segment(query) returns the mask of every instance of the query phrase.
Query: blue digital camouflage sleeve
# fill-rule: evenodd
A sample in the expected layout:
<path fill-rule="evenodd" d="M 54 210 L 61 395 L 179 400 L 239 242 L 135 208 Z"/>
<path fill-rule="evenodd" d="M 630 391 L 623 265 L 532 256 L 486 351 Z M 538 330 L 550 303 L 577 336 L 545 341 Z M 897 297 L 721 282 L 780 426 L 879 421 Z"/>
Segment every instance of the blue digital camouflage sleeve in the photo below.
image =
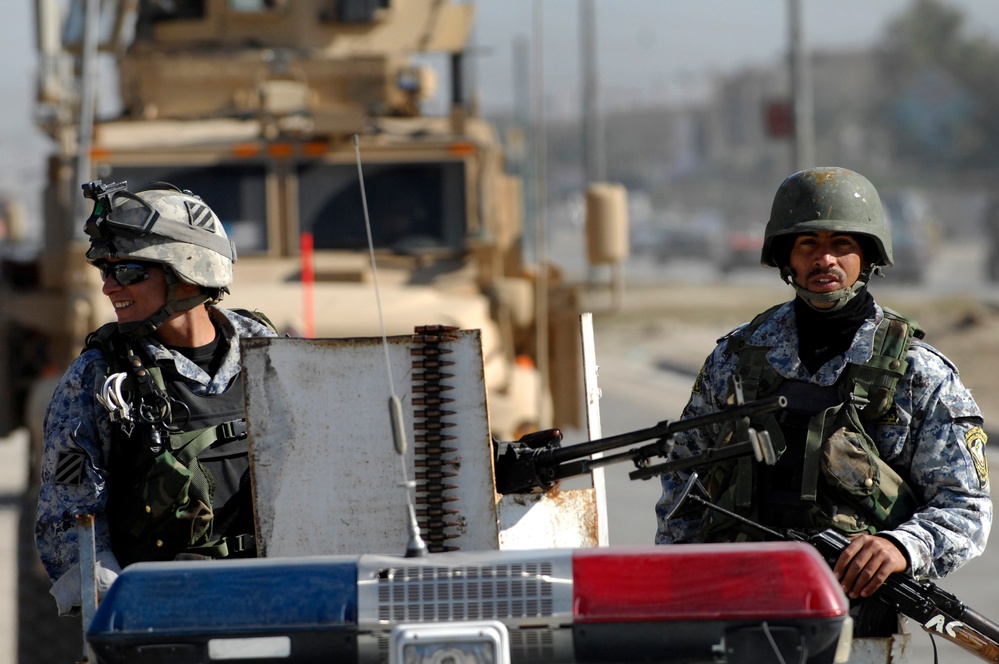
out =
<path fill-rule="evenodd" d="M 107 476 L 106 460 L 109 448 L 109 424 L 106 412 L 96 399 L 96 391 L 103 382 L 107 366 L 98 350 L 90 350 L 78 357 L 65 373 L 49 404 L 44 421 L 44 444 L 36 522 L 36 544 L 42 563 L 53 582 L 60 613 L 67 613 L 71 607 L 65 605 L 60 596 L 79 594 L 78 545 L 76 527 L 76 514 L 93 514 L 95 519 L 96 554 L 105 566 L 115 573 L 119 570 L 111 552 L 109 531 L 103 514 L 106 502 Z"/>
<path fill-rule="evenodd" d="M 887 462 L 907 476 L 923 503 L 911 519 L 885 534 L 903 547 L 910 561 L 911 573 L 918 577 L 944 577 L 984 551 L 991 525 L 992 513 L 982 414 L 969 391 L 961 382 L 956 368 L 940 353 L 925 343 L 915 341 L 908 355 L 909 369 L 896 391 L 896 414 L 878 428 L 878 450 Z"/>

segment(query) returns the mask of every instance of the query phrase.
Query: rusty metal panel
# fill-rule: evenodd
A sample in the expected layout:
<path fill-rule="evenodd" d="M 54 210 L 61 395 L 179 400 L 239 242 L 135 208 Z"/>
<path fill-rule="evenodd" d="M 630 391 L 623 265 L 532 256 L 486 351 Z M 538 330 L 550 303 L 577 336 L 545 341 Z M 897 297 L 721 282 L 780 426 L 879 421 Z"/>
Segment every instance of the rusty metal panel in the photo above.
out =
<path fill-rule="evenodd" d="M 601 545 L 598 521 L 597 492 L 593 489 L 577 489 L 573 490 L 553 490 L 543 494 L 516 495 L 502 496 L 497 505 L 499 522 L 503 526 L 499 536 L 499 547 L 505 550 L 522 549 L 595 547 Z"/>
<path fill-rule="evenodd" d="M 911 662 L 911 635 L 907 633 L 902 633 L 887 637 L 877 637 L 855 638 L 852 642 L 849 660 L 850 664 L 907 664 Z"/>
<path fill-rule="evenodd" d="M 241 342 L 258 544 L 261 554 L 269 557 L 323 554 L 402 553 L 408 541 L 404 477 L 416 482 L 415 497 L 423 536 L 432 550 L 494 550 L 500 548 L 595 545 L 595 498 L 592 488 L 522 498 L 496 495 L 479 330 L 449 331 L 445 349 L 418 342 L 427 335 L 389 336 L 387 352 L 380 338 L 328 339 L 245 339 Z M 393 446 L 386 355 L 390 364 L 395 393 L 401 401 L 408 448 L 402 463 Z M 451 400 L 443 405 L 430 403 L 436 394 Z M 433 457 L 426 448 L 437 448 L 443 456 Z M 448 366 L 436 366 L 445 357 Z"/>

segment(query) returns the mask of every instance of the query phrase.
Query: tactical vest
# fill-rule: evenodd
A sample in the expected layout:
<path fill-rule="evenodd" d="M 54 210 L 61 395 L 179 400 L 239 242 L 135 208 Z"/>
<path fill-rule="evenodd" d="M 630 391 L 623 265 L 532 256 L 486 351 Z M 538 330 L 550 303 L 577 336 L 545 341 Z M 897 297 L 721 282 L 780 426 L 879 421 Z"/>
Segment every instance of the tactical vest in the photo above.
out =
<path fill-rule="evenodd" d="M 131 421 L 111 422 L 111 451 L 109 466 L 107 513 L 113 550 L 122 567 L 137 561 L 170 560 L 180 557 L 222 557 L 253 554 L 253 520 L 248 468 L 249 462 L 242 382 L 238 377 L 219 395 L 199 396 L 178 381 L 163 377 L 173 371 L 150 362 L 118 331 L 116 323 L 107 323 L 88 337 L 86 347 L 101 350 L 107 362 L 109 376 L 122 372 L 126 373 L 121 392 L 130 396 Z M 265 316 L 237 309 L 238 314 L 259 320 L 274 329 Z"/>
<path fill-rule="evenodd" d="M 788 398 L 788 408 L 780 413 L 763 415 L 725 430 L 718 444 L 723 445 L 738 438 L 738 426 L 768 431 L 779 459 L 773 467 L 758 465 L 749 457 L 717 467 L 708 477 L 708 488 L 717 503 L 771 527 L 809 529 L 837 528 L 850 534 L 893 528 L 911 517 L 918 504 L 906 480 L 880 458 L 874 439 L 876 426 L 894 418 L 894 393 L 898 381 L 909 367 L 905 358 L 913 337 L 923 338 L 923 332 L 914 321 L 887 309 L 875 332 L 872 358 L 864 364 L 848 364 L 837 382 L 829 388 L 783 378 L 767 361 L 768 348 L 747 343 L 757 329 L 775 313 L 779 305 L 757 316 L 747 327 L 727 339 L 731 349 L 738 354 L 738 373 L 742 379 L 743 397 L 749 400 L 780 394 Z M 705 541 L 727 541 L 738 537 L 734 522 L 709 514 L 700 533 Z"/>

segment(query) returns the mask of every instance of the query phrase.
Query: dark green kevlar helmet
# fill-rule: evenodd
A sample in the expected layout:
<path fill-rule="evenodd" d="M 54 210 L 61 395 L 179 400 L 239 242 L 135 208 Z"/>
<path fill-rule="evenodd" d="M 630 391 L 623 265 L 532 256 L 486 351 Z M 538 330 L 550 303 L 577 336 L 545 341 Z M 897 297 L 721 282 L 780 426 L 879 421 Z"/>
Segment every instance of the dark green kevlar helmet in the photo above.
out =
<path fill-rule="evenodd" d="M 818 167 L 798 172 L 788 177 L 780 186 L 775 196 L 770 217 L 766 227 L 761 259 L 763 265 L 782 269 L 787 266 L 780 264 L 788 257 L 775 255 L 774 240 L 782 236 L 793 236 L 801 233 L 826 231 L 847 233 L 865 236 L 872 241 L 878 255 L 864 256 L 865 260 L 872 266 L 889 266 L 893 264 L 891 237 L 884 215 L 879 195 L 871 182 L 859 173 L 838 167 Z"/>

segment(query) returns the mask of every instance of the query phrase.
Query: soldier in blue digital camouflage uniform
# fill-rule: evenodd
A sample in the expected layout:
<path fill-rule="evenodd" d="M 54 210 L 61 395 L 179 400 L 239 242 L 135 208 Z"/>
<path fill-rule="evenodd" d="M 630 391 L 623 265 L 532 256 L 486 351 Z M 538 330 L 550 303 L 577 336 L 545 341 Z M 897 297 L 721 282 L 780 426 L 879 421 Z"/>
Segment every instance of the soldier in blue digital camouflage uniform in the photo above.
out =
<path fill-rule="evenodd" d="M 982 414 L 951 362 L 927 343 L 915 322 L 876 304 L 866 285 L 873 274 L 892 263 L 891 238 L 876 190 L 864 176 L 841 168 L 815 168 L 791 175 L 777 190 L 765 235 L 761 263 L 779 268 L 783 279 L 794 288 L 797 297 L 766 312 L 722 338 L 701 369 L 682 417 L 691 417 L 722 410 L 733 391 L 732 376 L 740 376 L 745 400 L 783 394 L 789 407 L 743 424 L 691 430 L 675 437 L 675 456 L 683 456 L 745 438 L 749 429 L 768 432 L 780 459 L 771 466 L 745 459 L 701 471 L 701 479 L 715 503 L 771 527 L 813 531 L 835 526 L 853 538 L 833 569 L 855 606 L 869 612 L 858 623 L 859 636 L 888 636 L 898 630 L 897 615 L 881 615 L 864 600 L 894 571 L 921 577 L 943 577 L 984 551 L 992 519 Z M 657 505 L 657 543 L 759 539 L 750 529 L 717 512 L 673 507 L 690 474 L 678 473 L 662 476 L 663 495 Z"/>
<path fill-rule="evenodd" d="M 102 596 L 123 567 L 135 561 L 254 555 L 252 501 L 249 493 L 247 445 L 238 342 L 241 337 L 275 335 L 265 318 L 256 313 L 227 310 L 216 306 L 231 283 L 235 250 L 217 216 L 199 197 L 167 185 L 133 193 L 123 183 L 104 186 L 101 182 L 84 184 L 85 194 L 96 202 L 85 229 L 91 240 L 86 259 L 101 272 L 104 293 L 113 305 L 118 319 L 90 335 L 85 351 L 67 369 L 49 405 L 44 424 L 44 449 L 36 530 L 36 545 L 50 578 L 60 615 L 75 613 L 81 601 L 75 514 L 94 514 L 98 587 Z"/>

